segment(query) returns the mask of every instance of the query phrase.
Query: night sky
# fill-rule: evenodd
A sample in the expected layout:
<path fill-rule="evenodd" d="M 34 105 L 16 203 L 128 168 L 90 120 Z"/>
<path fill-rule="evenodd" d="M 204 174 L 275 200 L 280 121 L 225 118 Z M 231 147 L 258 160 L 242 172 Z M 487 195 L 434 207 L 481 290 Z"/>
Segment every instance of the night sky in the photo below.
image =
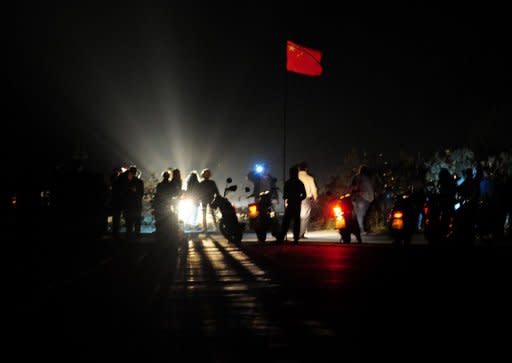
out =
<path fill-rule="evenodd" d="M 505 93 L 510 86 L 510 22 L 505 9 L 489 2 L 428 5 L 375 5 L 361 2 L 357 7 L 317 1 L 278 7 L 265 2 L 251 2 L 246 6 L 206 5 L 196 2 L 116 2 L 72 1 L 68 2 L 20 2 L 6 14 L 10 18 L 7 79 L 8 97 L 3 149 L 10 175 L 27 169 L 27 165 L 49 168 L 80 150 L 88 155 L 88 165 L 108 174 L 114 166 L 124 162 L 137 164 L 143 171 L 142 177 L 169 167 L 179 167 L 184 175 L 191 169 L 211 168 L 216 181 L 231 175 L 240 185 L 254 162 L 266 161 L 275 177 L 283 178 L 283 108 L 287 81 L 287 166 L 305 159 L 321 181 L 333 174 L 345 154 L 353 148 L 391 156 L 400 151 L 427 153 L 447 147 L 453 148 L 475 142 L 506 148 L 505 115 L 510 115 L 510 95 Z M 323 76 L 307 77 L 285 72 L 285 39 L 323 51 Z"/>

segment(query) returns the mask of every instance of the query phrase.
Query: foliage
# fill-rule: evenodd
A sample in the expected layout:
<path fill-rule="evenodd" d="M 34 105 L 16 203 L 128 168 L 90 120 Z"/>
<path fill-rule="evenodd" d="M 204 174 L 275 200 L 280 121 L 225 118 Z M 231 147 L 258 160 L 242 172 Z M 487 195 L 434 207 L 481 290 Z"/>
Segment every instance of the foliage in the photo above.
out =
<path fill-rule="evenodd" d="M 460 148 L 452 151 L 448 149 L 438 152 L 430 159 L 425 162 L 425 165 L 427 169 L 426 181 L 437 184 L 439 172 L 444 168 L 448 169 L 449 173 L 457 177 L 461 176 L 463 171 L 468 168 L 473 168 L 475 165 L 475 154 L 470 150 L 466 148 Z"/>
<path fill-rule="evenodd" d="M 503 151 L 495 155 L 488 155 L 484 158 L 478 160 L 473 151 L 467 148 L 462 148 L 453 150 L 445 150 L 437 153 L 431 158 L 424 163 L 428 171 L 426 177 L 427 182 L 437 183 L 439 171 L 443 168 L 447 169 L 457 178 L 461 176 L 463 170 L 470 168 L 474 169 L 479 168 L 489 168 L 497 183 L 507 183 L 512 176 L 512 151 Z"/>

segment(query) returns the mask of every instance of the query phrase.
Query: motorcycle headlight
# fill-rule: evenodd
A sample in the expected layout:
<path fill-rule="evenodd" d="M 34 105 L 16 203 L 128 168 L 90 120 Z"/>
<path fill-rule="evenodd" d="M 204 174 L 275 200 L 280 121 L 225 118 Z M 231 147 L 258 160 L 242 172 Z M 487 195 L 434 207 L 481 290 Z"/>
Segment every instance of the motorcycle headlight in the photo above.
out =
<path fill-rule="evenodd" d="M 183 199 L 179 201 L 178 206 L 178 219 L 182 221 L 186 221 L 187 220 L 193 215 L 194 209 L 194 204 L 192 200 L 188 199 Z"/>

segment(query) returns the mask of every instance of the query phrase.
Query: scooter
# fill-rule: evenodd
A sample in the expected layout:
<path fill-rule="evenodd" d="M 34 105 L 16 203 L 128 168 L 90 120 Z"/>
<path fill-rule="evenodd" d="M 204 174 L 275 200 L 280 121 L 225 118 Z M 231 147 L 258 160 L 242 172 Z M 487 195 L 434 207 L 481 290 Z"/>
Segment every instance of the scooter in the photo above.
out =
<path fill-rule="evenodd" d="M 240 246 L 242 241 L 244 225 L 238 221 L 238 218 L 234 207 L 226 197 L 229 192 L 233 192 L 237 190 L 237 185 L 228 185 L 233 182 L 231 178 L 227 178 L 223 196 L 219 195 L 216 195 L 210 205 L 214 209 L 219 209 L 221 216 L 218 222 L 220 233 L 231 243 Z"/>
<path fill-rule="evenodd" d="M 353 208 L 353 204 L 351 194 L 347 193 L 339 198 L 332 207 L 332 212 L 334 217 L 335 223 L 335 228 L 339 230 L 340 236 L 340 242 L 345 243 L 350 243 L 352 233 L 356 236 L 358 243 L 362 242 L 359 225 L 358 225 L 356 216 Z"/>
<path fill-rule="evenodd" d="M 475 242 L 476 228 L 479 222 L 476 217 L 477 209 L 476 202 L 469 199 L 465 199 L 457 195 L 453 204 L 445 205 L 441 204 L 437 195 L 433 195 L 428 198 L 424 208 L 425 218 L 425 225 L 424 229 L 425 237 L 430 244 L 459 245 L 471 245 Z"/>
<path fill-rule="evenodd" d="M 255 231 L 259 242 L 266 242 L 267 234 L 269 231 L 275 238 L 279 232 L 279 224 L 277 214 L 272 204 L 271 193 L 268 189 L 266 191 L 259 193 L 257 201 L 253 202 L 248 205 L 248 215 L 250 228 Z M 247 186 L 244 191 L 249 192 L 251 191 Z"/>
<path fill-rule="evenodd" d="M 416 215 L 412 201 L 408 194 L 405 194 L 398 196 L 392 209 L 389 216 L 389 230 L 395 244 L 402 244 L 406 245 L 410 244 L 413 235 L 416 229 Z"/>

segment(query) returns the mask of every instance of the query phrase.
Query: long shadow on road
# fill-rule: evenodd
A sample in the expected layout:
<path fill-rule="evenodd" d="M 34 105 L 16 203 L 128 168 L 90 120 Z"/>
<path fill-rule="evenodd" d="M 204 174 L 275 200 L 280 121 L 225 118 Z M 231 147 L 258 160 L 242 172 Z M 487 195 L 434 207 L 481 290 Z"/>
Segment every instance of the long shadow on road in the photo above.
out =
<path fill-rule="evenodd" d="M 219 362 L 249 361 L 253 362 L 372 361 L 378 360 L 415 361 L 479 358 L 495 362 L 506 352 L 507 330 L 511 323 L 509 287 L 512 251 L 508 246 L 490 248 L 480 247 L 462 249 L 421 246 L 397 248 L 387 245 L 350 245 L 309 243 L 279 246 L 248 243 L 237 249 L 218 236 L 192 235 L 186 242 L 148 240 L 107 245 L 80 257 L 75 256 L 81 249 L 66 252 L 70 260 L 64 263 L 49 268 L 45 278 L 23 279 L 12 299 L 18 302 L 13 315 L 15 323 L 9 339 L 19 359 L 36 356 L 69 361 L 128 360 L 161 361 L 183 356 L 191 360 Z M 38 275 L 36 270 L 23 275 Z"/>

